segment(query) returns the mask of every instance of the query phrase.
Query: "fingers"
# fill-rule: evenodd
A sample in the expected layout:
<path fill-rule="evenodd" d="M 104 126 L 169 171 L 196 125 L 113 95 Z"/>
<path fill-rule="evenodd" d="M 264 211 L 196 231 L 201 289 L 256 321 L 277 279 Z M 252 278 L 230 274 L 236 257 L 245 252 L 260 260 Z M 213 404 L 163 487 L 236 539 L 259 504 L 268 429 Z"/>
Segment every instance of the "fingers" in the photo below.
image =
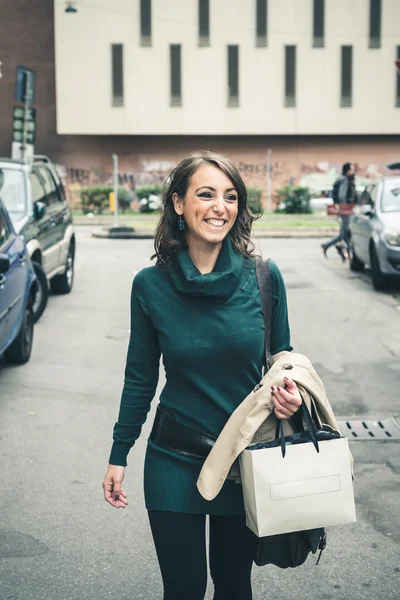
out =
<path fill-rule="evenodd" d="M 124 508 L 128 503 L 126 498 L 126 494 L 121 487 L 125 472 L 125 468 L 111 465 L 109 467 L 102 485 L 103 487 L 105 500 L 114 507 L 119 508 Z"/>
<path fill-rule="evenodd" d="M 285 381 L 286 385 L 286 389 L 284 389 L 279 386 L 271 386 L 271 394 L 274 405 L 275 415 L 280 419 L 287 419 L 294 415 L 301 405 L 302 401 L 299 391 L 296 385 L 293 381 L 288 379 L 288 382 Z"/>
<path fill-rule="evenodd" d="M 285 385 L 285 390 L 290 393 L 293 394 L 297 392 L 298 390 L 296 383 L 291 379 L 285 376 L 283 379 L 284 379 Z"/>
<path fill-rule="evenodd" d="M 107 490 L 104 490 L 104 497 L 106 501 L 114 507 L 117 508 L 124 508 L 126 507 L 128 503 L 126 499 L 126 494 L 125 494 L 122 489 L 117 495 L 112 489 L 111 491 Z"/>
<path fill-rule="evenodd" d="M 274 396 L 273 397 L 273 401 L 275 409 L 275 415 L 280 419 L 286 419 L 291 417 L 294 413 L 290 412 L 288 408 L 283 404 Z"/>

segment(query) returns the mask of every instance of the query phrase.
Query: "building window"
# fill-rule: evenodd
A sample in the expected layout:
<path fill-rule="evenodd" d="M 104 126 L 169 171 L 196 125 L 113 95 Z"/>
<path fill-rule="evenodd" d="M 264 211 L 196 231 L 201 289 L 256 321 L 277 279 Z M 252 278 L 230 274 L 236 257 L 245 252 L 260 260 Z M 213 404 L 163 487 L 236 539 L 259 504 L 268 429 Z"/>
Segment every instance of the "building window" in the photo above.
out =
<path fill-rule="evenodd" d="M 396 78 L 396 107 L 400 107 L 400 68 L 397 69 Z M 400 46 L 397 46 L 397 60 L 400 60 Z"/>
<path fill-rule="evenodd" d="M 325 0 L 314 0 L 313 5 L 313 47 L 319 48 L 324 47 L 324 40 L 325 4 Z"/>
<path fill-rule="evenodd" d="M 228 106 L 239 106 L 239 47 L 236 45 L 229 45 L 228 48 Z"/>
<path fill-rule="evenodd" d="M 140 44 L 143 46 L 150 46 L 152 42 L 151 35 L 152 37 L 151 24 L 151 0 L 140 0 Z"/>
<path fill-rule="evenodd" d="M 124 102 L 123 89 L 123 44 L 112 44 L 112 106 L 123 106 Z"/>
<path fill-rule="evenodd" d="M 256 5 L 256 47 L 263 47 L 267 46 L 267 0 L 257 0 Z"/>
<path fill-rule="evenodd" d="M 285 46 L 285 107 L 296 107 L 296 46 Z"/>
<path fill-rule="evenodd" d="M 210 21 L 209 4 L 209 0 L 199 0 L 198 3 L 199 18 L 198 22 L 199 26 L 199 46 L 210 46 Z"/>
<path fill-rule="evenodd" d="M 370 0 L 370 17 L 369 40 L 369 48 L 381 48 L 381 27 L 382 5 L 381 0 Z"/>
<path fill-rule="evenodd" d="M 170 84 L 171 106 L 182 106 L 181 78 L 181 45 L 170 45 Z"/>
<path fill-rule="evenodd" d="M 352 76 L 353 64 L 352 66 L 353 58 L 353 46 L 342 46 L 341 49 L 341 107 L 352 107 Z"/>

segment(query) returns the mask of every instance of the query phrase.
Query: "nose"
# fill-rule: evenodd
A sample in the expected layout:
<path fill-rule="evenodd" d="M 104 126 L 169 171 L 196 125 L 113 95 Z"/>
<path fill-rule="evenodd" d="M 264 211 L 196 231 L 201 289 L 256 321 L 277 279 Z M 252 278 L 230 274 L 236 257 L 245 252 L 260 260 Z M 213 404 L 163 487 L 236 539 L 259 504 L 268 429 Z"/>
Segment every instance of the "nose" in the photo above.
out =
<path fill-rule="evenodd" d="M 220 215 L 224 213 L 225 209 L 225 204 L 224 199 L 222 195 L 216 195 L 215 198 L 213 208 L 214 213 L 218 214 Z"/>

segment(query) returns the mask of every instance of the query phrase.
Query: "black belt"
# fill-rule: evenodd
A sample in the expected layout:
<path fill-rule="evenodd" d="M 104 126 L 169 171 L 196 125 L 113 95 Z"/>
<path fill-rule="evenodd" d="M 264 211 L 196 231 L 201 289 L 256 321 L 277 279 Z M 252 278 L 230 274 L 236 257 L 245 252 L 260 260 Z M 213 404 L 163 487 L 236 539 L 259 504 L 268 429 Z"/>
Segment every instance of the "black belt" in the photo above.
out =
<path fill-rule="evenodd" d="M 150 439 L 157 445 L 168 450 L 189 457 L 200 458 L 205 459 L 216 441 L 216 438 L 208 434 L 180 423 L 170 416 L 158 405 L 152 430 L 150 434 Z"/>

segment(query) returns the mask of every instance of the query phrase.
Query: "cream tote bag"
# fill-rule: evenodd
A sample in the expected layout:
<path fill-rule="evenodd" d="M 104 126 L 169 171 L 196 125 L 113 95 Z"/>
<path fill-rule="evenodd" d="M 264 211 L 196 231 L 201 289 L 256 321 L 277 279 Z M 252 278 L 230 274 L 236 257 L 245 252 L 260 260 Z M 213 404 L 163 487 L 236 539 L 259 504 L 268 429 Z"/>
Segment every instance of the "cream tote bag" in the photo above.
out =
<path fill-rule="evenodd" d="M 315 430 L 307 408 L 303 402 L 303 412 L 308 430 L 284 438 L 282 422 L 280 425 L 280 434 L 275 441 L 265 444 L 258 444 L 243 451 L 240 456 L 240 465 L 247 526 L 259 537 L 356 522 L 356 517 L 351 468 L 351 456 L 347 439 L 329 431 Z"/>

